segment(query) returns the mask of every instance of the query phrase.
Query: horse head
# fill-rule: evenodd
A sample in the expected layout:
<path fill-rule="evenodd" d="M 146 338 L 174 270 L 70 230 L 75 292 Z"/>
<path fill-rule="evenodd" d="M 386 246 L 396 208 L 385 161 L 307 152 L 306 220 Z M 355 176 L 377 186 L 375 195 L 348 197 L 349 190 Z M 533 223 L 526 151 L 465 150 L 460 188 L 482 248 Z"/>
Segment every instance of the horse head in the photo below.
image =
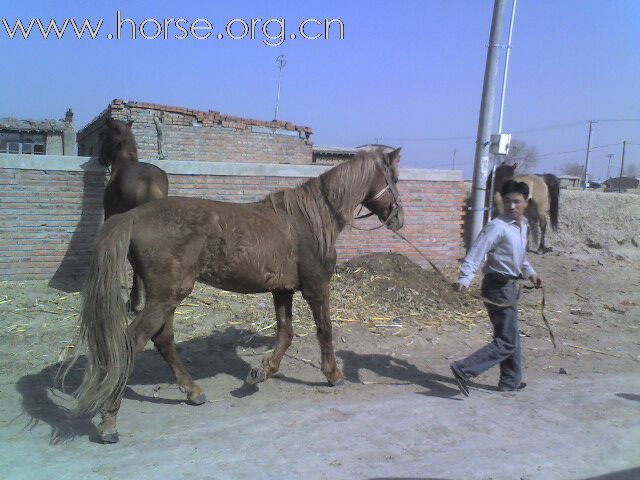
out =
<path fill-rule="evenodd" d="M 386 151 L 379 147 L 375 152 L 376 173 L 371 183 L 368 191 L 362 204 L 377 216 L 384 223 L 386 227 L 394 231 L 400 230 L 404 223 L 404 213 L 397 185 L 399 174 L 400 148 L 390 151 Z"/>
<path fill-rule="evenodd" d="M 510 165 L 504 162 L 497 166 L 495 171 L 494 182 L 494 188 L 498 191 L 501 186 L 505 181 L 513 179 L 515 176 L 515 172 L 517 165 L 517 163 Z"/>
<path fill-rule="evenodd" d="M 98 159 L 99 163 L 104 166 L 109 166 L 118 160 L 125 160 L 137 162 L 138 158 L 136 143 L 131 129 L 132 121 L 126 123 L 106 117 L 105 124 L 107 128 L 101 143 L 100 153 Z"/>

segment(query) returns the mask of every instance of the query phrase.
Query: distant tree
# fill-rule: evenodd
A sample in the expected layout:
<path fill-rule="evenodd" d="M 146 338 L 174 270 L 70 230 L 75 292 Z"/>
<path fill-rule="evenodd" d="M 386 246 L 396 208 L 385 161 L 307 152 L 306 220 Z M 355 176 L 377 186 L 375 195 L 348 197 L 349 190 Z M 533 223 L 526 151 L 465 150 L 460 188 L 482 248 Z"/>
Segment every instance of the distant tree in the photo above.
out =
<path fill-rule="evenodd" d="M 579 163 L 566 163 L 560 167 L 560 170 L 563 174 L 571 176 L 581 177 L 583 169 L 583 165 Z"/>
<path fill-rule="evenodd" d="M 512 138 L 509 147 L 509 153 L 506 155 L 499 155 L 494 156 L 494 160 L 499 164 L 503 162 L 509 165 L 517 164 L 516 170 L 516 174 L 530 173 L 538 165 L 538 156 L 537 147 L 528 145 L 524 141 Z"/>
<path fill-rule="evenodd" d="M 639 175 L 639 170 L 636 164 L 630 164 L 624 167 L 624 176 L 635 177 Z"/>

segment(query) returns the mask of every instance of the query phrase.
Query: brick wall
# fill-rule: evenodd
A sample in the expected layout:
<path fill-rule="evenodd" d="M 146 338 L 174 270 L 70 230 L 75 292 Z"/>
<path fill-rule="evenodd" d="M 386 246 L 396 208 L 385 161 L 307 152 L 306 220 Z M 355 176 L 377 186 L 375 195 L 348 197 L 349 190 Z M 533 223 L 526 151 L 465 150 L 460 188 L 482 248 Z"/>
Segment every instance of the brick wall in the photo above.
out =
<path fill-rule="evenodd" d="M 94 160 L 80 157 L 5 155 L 0 156 L 0 280 L 51 279 L 53 287 L 63 285 L 67 278 L 75 276 L 81 277 L 89 263 L 93 239 L 102 222 L 102 194 L 107 176 Z M 441 265 L 453 263 L 463 255 L 461 233 L 464 184 L 453 172 L 401 170 L 399 187 L 405 208 L 405 225 L 402 232 L 436 263 Z M 307 166 L 221 164 L 213 165 L 203 162 L 154 162 L 169 172 L 170 194 L 237 202 L 254 201 L 275 190 L 295 186 L 323 171 L 323 167 Z M 369 232 L 346 229 L 340 236 L 337 245 L 340 262 L 358 255 L 378 251 L 403 253 L 421 265 L 426 263 L 413 249 L 384 228 Z M 360 227 L 371 227 L 379 223 L 376 218 L 357 221 Z"/>
<path fill-rule="evenodd" d="M 98 117 L 78 132 L 78 154 L 87 156 L 98 155 L 100 150 L 101 134 L 105 129 L 104 120 L 105 116 L 124 121 L 133 121 L 132 128 L 139 150 L 139 158 L 147 160 L 159 159 L 158 133 L 153 117 L 161 118 L 165 159 L 182 161 L 203 160 L 214 162 L 230 162 L 310 164 L 312 160 L 311 128 L 298 126 L 282 121 L 262 121 L 231 116 L 212 111 L 206 112 L 154 104 L 115 100 Z"/>
<path fill-rule="evenodd" d="M 94 171 L 79 172 L 11 169 L 0 169 L 0 280 L 49 279 L 63 279 L 70 276 L 82 274 L 88 264 L 95 235 L 102 222 L 102 195 L 106 179 L 104 172 Z"/>

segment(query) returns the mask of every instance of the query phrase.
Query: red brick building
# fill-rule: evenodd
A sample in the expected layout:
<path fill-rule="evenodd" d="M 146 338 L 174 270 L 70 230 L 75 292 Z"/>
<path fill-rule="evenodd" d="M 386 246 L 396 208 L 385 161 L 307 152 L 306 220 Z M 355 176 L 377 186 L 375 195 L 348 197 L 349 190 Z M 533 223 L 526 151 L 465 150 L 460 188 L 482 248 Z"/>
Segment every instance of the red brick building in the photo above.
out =
<path fill-rule="evenodd" d="M 98 116 L 77 133 L 78 156 L 98 156 L 106 117 L 132 123 L 132 130 L 138 145 L 141 160 L 166 160 L 187 161 L 192 160 L 220 162 L 312 164 L 311 128 L 297 125 L 284 121 L 263 121 L 231 116 L 214 111 L 202 111 L 156 104 L 120 100 L 116 99 Z"/>

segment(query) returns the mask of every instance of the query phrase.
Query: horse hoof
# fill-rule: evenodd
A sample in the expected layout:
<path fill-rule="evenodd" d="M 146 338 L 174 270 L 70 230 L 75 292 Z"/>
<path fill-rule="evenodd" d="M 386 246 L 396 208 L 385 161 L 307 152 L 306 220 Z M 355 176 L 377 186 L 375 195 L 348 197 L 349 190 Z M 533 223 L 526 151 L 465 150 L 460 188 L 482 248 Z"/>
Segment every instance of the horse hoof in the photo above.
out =
<path fill-rule="evenodd" d="M 252 368 L 247 377 L 245 381 L 246 384 L 253 385 L 266 381 L 265 374 L 265 370 L 261 367 L 255 367 L 257 368 Z"/>
<path fill-rule="evenodd" d="M 327 379 L 330 386 L 334 387 L 343 385 L 344 383 L 344 378 L 341 371 L 339 370 L 338 370 L 330 374 L 327 375 Z"/>
<path fill-rule="evenodd" d="M 100 433 L 100 439 L 103 444 L 113 444 L 118 442 L 119 441 L 119 437 L 117 432 L 108 432 L 110 433 L 102 432 L 104 433 Z"/>
<path fill-rule="evenodd" d="M 328 382 L 330 387 L 339 387 L 344 385 L 344 378 L 340 378 L 338 379 L 333 381 L 329 380 Z"/>
<path fill-rule="evenodd" d="M 193 405 L 201 405 L 207 402 L 206 394 L 202 393 L 194 397 L 190 397 L 188 398 L 189 402 Z"/>

